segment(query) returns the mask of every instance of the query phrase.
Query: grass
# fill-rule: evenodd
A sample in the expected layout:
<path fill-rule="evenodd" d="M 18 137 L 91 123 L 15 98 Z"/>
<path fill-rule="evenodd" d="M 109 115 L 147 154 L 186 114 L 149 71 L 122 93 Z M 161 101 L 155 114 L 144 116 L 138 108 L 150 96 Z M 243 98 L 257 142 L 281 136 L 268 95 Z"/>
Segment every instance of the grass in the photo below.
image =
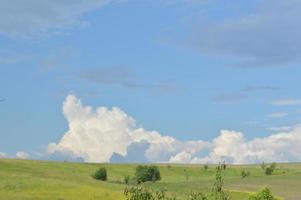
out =
<path fill-rule="evenodd" d="M 86 200 L 124 200 L 123 191 L 126 186 L 123 182 L 125 176 L 134 177 L 136 164 L 95 164 L 39 161 L 0 159 L 0 200 Z M 240 200 L 247 199 L 248 193 L 257 191 L 266 186 L 270 187 L 273 193 L 285 199 L 290 200 L 300 199 L 301 195 L 301 191 L 299 188 L 301 184 L 301 164 L 277 164 L 277 168 L 272 176 L 266 176 L 259 165 L 235 166 L 228 166 L 225 176 L 225 188 L 232 193 L 233 200 Z M 204 170 L 202 165 L 171 165 L 159 164 L 162 180 L 156 183 L 146 183 L 145 186 L 153 190 L 166 189 L 171 194 L 176 196 L 181 199 L 188 195 L 191 191 L 207 191 L 212 185 L 215 173 L 214 166 L 209 166 L 209 170 Z M 95 180 L 90 176 L 101 167 L 106 167 L 108 174 L 108 181 L 104 182 Z M 245 169 L 251 172 L 250 176 L 246 178 L 241 178 L 241 169 Z"/>

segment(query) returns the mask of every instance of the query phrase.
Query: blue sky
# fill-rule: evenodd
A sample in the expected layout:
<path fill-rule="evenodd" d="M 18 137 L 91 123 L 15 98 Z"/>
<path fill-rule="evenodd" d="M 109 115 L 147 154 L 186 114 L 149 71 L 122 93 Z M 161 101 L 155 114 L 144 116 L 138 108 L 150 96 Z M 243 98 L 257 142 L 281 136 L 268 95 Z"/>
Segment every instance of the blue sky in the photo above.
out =
<path fill-rule="evenodd" d="M 299 37 L 301 30 L 299 23 L 301 16 L 301 2 L 293 0 L 285 1 L 275 0 L 235 1 L 205 0 L 193 1 L 175 0 L 139 1 L 135 0 L 113 1 L 95 0 L 79 1 L 42 1 L 30 0 L 27 5 L 14 0 L 8 2 L 1 1 L 0 16 L 0 138 L 0 152 L 11 154 L 22 151 L 32 154 L 42 151 L 51 142 L 58 142 L 68 129 L 68 124 L 63 114 L 62 105 L 67 96 L 71 94 L 81 99 L 84 105 L 112 107 L 116 106 L 135 119 L 138 127 L 143 127 L 147 130 L 154 130 L 182 141 L 195 140 L 211 140 L 217 137 L 222 129 L 233 130 L 243 132 L 246 139 L 261 138 L 283 131 L 289 131 L 301 122 L 300 65 L 301 41 Z"/>

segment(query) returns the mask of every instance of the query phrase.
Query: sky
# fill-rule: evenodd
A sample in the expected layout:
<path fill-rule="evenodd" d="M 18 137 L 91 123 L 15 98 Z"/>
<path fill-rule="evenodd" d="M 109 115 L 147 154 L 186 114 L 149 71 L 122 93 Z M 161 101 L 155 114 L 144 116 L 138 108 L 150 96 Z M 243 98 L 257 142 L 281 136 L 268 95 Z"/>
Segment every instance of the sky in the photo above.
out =
<path fill-rule="evenodd" d="M 231 163 L 256 163 L 264 161 L 293 162 L 301 161 L 301 95 L 300 91 L 301 79 L 301 25 L 301 2 L 297 0 L 146 0 L 29 0 L 25 2 L 17 0 L 0 1 L 0 157 L 28 159 L 42 159 L 96 162 L 155 162 L 210 163 L 225 161 Z"/>

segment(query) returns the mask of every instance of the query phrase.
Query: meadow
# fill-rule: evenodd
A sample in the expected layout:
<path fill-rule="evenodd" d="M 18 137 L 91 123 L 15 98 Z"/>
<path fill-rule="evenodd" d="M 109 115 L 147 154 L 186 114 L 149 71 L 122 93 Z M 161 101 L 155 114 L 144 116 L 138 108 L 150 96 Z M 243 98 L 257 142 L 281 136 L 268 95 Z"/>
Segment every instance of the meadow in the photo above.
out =
<path fill-rule="evenodd" d="M 87 200 L 124 200 L 123 190 L 128 186 L 124 182 L 124 176 L 134 177 L 135 171 L 137 164 L 103 164 L 81 163 L 58 162 L 4 159 L 0 159 L 0 200 Z M 234 200 L 240 200 L 247 199 L 249 193 L 255 192 L 266 186 L 270 188 L 274 194 L 283 199 L 290 200 L 296 200 L 301 198 L 301 164 L 281 164 L 277 163 L 276 169 L 272 175 L 266 176 L 260 165 L 228 165 L 225 174 L 225 189 L 230 192 Z M 183 198 L 192 192 L 207 192 L 212 186 L 215 174 L 215 165 L 209 165 L 207 170 L 201 165 L 158 164 L 161 174 L 162 180 L 155 183 L 145 183 L 144 186 L 150 189 L 155 190 L 166 189 L 170 195 L 173 195 L 180 199 Z M 104 182 L 93 179 L 91 175 L 101 167 L 106 167 L 108 174 L 108 180 Z M 242 178 L 241 171 L 246 170 L 250 172 L 249 177 Z M 135 184 L 130 181 L 130 185 Z"/>

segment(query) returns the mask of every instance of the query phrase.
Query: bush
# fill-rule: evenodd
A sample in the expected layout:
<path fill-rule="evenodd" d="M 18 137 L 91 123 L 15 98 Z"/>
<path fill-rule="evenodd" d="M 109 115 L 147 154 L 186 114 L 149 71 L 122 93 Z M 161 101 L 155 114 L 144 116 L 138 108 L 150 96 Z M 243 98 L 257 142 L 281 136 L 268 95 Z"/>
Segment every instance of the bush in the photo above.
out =
<path fill-rule="evenodd" d="M 204 170 L 207 171 L 209 167 L 208 165 L 204 165 Z"/>
<path fill-rule="evenodd" d="M 97 179 L 98 180 L 106 181 L 107 179 L 107 172 L 105 168 L 101 168 L 98 170 L 93 174 L 93 178 Z"/>
<path fill-rule="evenodd" d="M 268 175 L 272 175 L 273 171 L 274 170 L 270 167 L 267 167 L 265 170 L 265 174 Z"/>
<path fill-rule="evenodd" d="M 251 200 L 276 200 L 276 199 L 271 193 L 270 189 L 268 188 L 264 188 L 264 189 L 257 193 L 258 194 L 250 195 L 248 199 Z"/>
<path fill-rule="evenodd" d="M 272 163 L 269 168 L 268 166 L 265 170 L 265 174 L 268 175 L 272 175 L 274 171 L 276 168 L 276 163 Z"/>
<path fill-rule="evenodd" d="M 164 190 L 159 191 L 155 192 L 152 192 L 144 188 L 140 187 L 133 187 L 129 189 L 127 187 L 124 191 L 124 194 L 126 198 L 126 200 L 177 200 L 173 197 L 167 197 Z"/>
<path fill-rule="evenodd" d="M 130 178 L 128 175 L 124 177 L 124 182 L 127 186 L 129 184 Z"/>
<path fill-rule="evenodd" d="M 277 163 L 273 162 L 270 167 L 273 171 L 276 169 L 276 164 Z"/>
<path fill-rule="evenodd" d="M 265 162 L 262 162 L 261 166 L 262 170 L 265 170 L 266 169 L 266 165 Z"/>
<path fill-rule="evenodd" d="M 136 175 L 135 173 L 136 179 L 138 184 L 145 182 L 150 181 L 154 182 L 160 180 L 161 178 L 160 172 L 158 167 L 156 166 L 146 166 L 139 165 L 136 169 Z"/>
<path fill-rule="evenodd" d="M 250 172 L 244 169 L 241 171 L 241 174 L 242 178 L 246 178 L 246 177 L 250 176 Z"/>

